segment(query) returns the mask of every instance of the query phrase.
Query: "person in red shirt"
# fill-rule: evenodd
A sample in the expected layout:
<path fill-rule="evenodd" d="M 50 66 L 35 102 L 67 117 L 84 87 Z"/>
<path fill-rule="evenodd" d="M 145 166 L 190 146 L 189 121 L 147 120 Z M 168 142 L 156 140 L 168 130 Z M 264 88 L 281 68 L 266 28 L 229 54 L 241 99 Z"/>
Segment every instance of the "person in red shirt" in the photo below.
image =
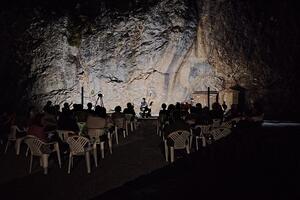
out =
<path fill-rule="evenodd" d="M 43 114 L 41 113 L 40 113 L 35 116 L 34 117 L 31 122 L 27 131 L 27 134 L 30 135 L 34 136 L 40 139 L 45 142 L 49 141 L 48 140 L 48 136 L 46 132 L 44 130 L 45 128 L 42 123 Z"/>

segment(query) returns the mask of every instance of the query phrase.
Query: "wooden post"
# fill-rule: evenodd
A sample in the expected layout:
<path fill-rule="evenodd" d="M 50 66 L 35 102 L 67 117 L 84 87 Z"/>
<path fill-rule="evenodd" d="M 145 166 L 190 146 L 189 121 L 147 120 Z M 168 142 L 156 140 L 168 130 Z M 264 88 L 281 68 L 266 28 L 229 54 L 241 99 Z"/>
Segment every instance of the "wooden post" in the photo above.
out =
<path fill-rule="evenodd" d="M 81 103 L 83 107 L 84 105 L 84 87 L 81 87 Z"/>
<path fill-rule="evenodd" d="M 208 102 L 207 100 L 208 103 L 208 107 L 210 111 L 210 87 L 208 87 L 208 91 L 207 95 L 208 99 L 207 98 Z"/>

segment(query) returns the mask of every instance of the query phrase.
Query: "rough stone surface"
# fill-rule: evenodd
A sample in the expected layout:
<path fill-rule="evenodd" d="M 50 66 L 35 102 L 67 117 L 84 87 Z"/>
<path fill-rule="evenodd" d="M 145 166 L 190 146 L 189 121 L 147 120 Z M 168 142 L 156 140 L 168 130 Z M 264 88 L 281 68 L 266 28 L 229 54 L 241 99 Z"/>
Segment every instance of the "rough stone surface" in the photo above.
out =
<path fill-rule="evenodd" d="M 105 1 L 92 1 L 94 5 L 74 0 L 69 6 L 63 5 L 61 10 L 45 6 L 35 6 L 23 9 L 17 17 L 11 15 L 21 10 L 15 9 L 1 11 L 1 16 L 5 16 L 0 24 L 6 30 L 14 31 L 14 39 L 4 31 L 1 32 L 1 40 L 15 51 L 9 54 L 10 58 L 2 57 L 1 66 L 8 65 L 13 67 L 6 72 L 18 74 L 16 83 L 9 83 L 20 91 L 15 95 L 16 99 L 30 100 L 36 105 L 43 105 L 47 99 L 59 104 L 65 101 L 76 104 L 81 102 L 81 87 L 84 87 L 85 104 L 90 101 L 94 104 L 100 91 L 104 96 L 104 104 L 109 110 L 118 105 L 124 106 L 128 102 L 132 102 L 138 107 L 142 96 L 154 102 L 153 111 L 157 112 L 162 102 L 171 103 L 178 101 L 188 101 L 194 91 L 205 90 L 209 87 L 213 90 L 222 91 L 234 85 L 238 84 L 248 89 L 249 100 L 263 99 L 266 105 L 284 104 L 294 108 L 297 103 L 297 98 L 288 98 L 296 95 L 298 85 L 295 61 L 297 45 L 293 45 L 299 32 L 294 24 L 293 11 L 289 11 L 290 5 L 283 2 L 277 2 L 272 5 L 251 1 L 238 2 L 231 0 L 164 0 L 158 1 L 127 1 L 129 7 L 125 10 L 112 9 L 111 5 Z M 286 26 L 296 34 L 285 31 Z M 281 38 L 289 38 L 286 44 Z M 278 99 L 283 95 L 288 97 L 284 99 Z M 11 98 L 10 92 L 5 98 Z M 287 16 L 289 23 L 284 23 Z M 283 54 L 281 58 L 276 56 Z M 281 8 L 281 13 L 277 13 Z"/>

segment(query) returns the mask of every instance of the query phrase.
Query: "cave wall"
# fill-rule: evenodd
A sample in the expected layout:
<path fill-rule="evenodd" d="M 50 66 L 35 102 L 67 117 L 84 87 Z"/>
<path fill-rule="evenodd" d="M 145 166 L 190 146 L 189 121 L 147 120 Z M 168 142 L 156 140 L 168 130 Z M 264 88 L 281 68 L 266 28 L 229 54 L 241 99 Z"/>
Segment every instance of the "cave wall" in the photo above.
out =
<path fill-rule="evenodd" d="M 248 89 L 247 93 L 249 101 L 260 99 L 264 104 L 268 115 L 277 117 L 291 115 L 299 109 L 298 102 L 299 71 L 295 60 L 299 45 L 297 38 L 299 34 L 296 18 L 296 10 L 291 3 L 284 1 L 261 2 L 257 1 L 211 0 L 127 1 L 73 1 L 48 3 L 33 3 L 29 5 L 9 6 L 1 9 L 1 55 L 1 72 L 1 86 L 4 94 L 2 102 L 16 105 L 29 103 L 39 106 L 50 100 L 57 104 L 64 102 L 81 103 L 81 86 L 85 91 L 85 104 L 90 101 L 94 104 L 100 91 L 104 96 L 104 104 L 109 110 L 117 105 L 124 105 L 129 101 L 138 106 L 142 96 L 154 102 L 154 112 L 157 112 L 162 102 L 170 103 L 189 100 L 193 91 L 206 90 L 208 86 L 213 90 L 223 91 L 236 84 L 240 85 Z"/>

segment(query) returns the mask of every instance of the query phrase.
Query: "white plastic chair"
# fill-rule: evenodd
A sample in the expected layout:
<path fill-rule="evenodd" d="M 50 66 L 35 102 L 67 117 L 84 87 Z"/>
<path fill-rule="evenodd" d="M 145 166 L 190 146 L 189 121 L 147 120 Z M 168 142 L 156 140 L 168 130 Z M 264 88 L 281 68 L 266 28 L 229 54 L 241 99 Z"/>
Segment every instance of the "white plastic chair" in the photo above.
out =
<path fill-rule="evenodd" d="M 22 142 L 25 138 L 27 136 L 17 138 L 17 131 L 22 132 L 22 130 L 20 130 L 16 125 L 12 125 L 10 129 L 10 133 L 8 135 L 8 139 L 6 145 L 4 154 L 5 153 L 6 155 L 8 148 L 9 144 L 11 143 L 15 143 L 16 156 L 17 155 L 21 154 L 20 153 L 20 147 Z"/>
<path fill-rule="evenodd" d="M 166 161 L 168 161 L 168 153 L 169 155 L 167 140 L 172 140 L 170 141 L 174 142 L 174 146 L 170 146 L 170 155 L 171 163 L 175 162 L 174 161 L 174 150 L 177 149 L 186 149 L 188 155 L 190 152 L 189 142 L 190 132 L 185 130 L 179 130 L 173 132 L 168 135 L 167 139 L 164 140 L 165 149 L 165 153 Z"/>
<path fill-rule="evenodd" d="M 125 138 L 128 133 L 126 129 L 126 123 L 124 118 L 118 118 L 114 119 L 115 130 L 114 132 L 116 139 L 116 143 L 119 144 L 118 137 L 118 130 L 121 129 L 122 129 L 123 133 L 123 137 Z"/>
<path fill-rule="evenodd" d="M 227 136 L 231 133 L 231 129 L 227 128 L 216 128 L 218 129 L 213 129 L 210 133 L 213 137 L 215 141 L 219 140 Z"/>
<path fill-rule="evenodd" d="M 104 147 L 105 141 L 101 141 L 101 136 L 105 135 L 107 133 L 107 129 L 106 127 L 107 123 L 105 118 L 94 116 L 89 116 L 87 120 L 86 127 L 87 125 L 88 134 L 89 138 L 95 142 L 95 143 L 100 145 L 101 153 L 102 158 L 104 158 Z M 110 152 L 112 155 L 112 140 L 110 135 L 108 132 L 108 140 Z"/>
<path fill-rule="evenodd" d="M 167 114 L 163 113 L 165 114 L 162 114 L 158 117 L 157 122 L 157 135 L 162 136 L 162 131 L 164 128 L 166 124 L 167 116 Z"/>
<path fill-rule="evenodd" d="M 44 174 L 47 174 L 48 172 L 48 160 L 50 153 L 55 152 L 57 153 L 57 156 L 60 169 L 61 167 L 61 160 L 59 146 L 58 142 L 45 143 L 36 137 L 32 136 L 30 136 L 25 139 L 25 142 L 28 146 L 30 150 L 31 155 L 30 162 L 30 166 L 29 173 L 31 173 L 32 169 L 33 156 L 41 157 L 40 158 L 40 164 L 43 168 L 44 170 Z M 47 150 L 43 150 L 43 147 L 50 146 L 50 145 L 54 145 L 54 149 L 51 150 L 49 147 Z"/>
<path fill-rule="evenodd" d="M 88 135 L 92 141 L 94 141 L 96 145 L 98 144 L 100 145 L 101 155 L 101 156 L 103 159 L 105 154 L 104 149 L 105 141 L 101 141 L 101 136 L 102 136 L 106 134 L 108 134 L 108 142 L 110 154 L 112 154 L 112 139 L 110 135 L 110 133 L 106 133 L 106 129 L 88 129 Z"/>
<path fill-rule="evenodd" d="M 220 128 L 227 128 L 231 129 L 233 127 L 233 123 L 230 119 L 229 121 L 222 122 Z"/>
<path fill-rule="evenodd" d="M 205 136 L 209 135 L 209 134 L 211 130 L 211 125 L 196 125 L 194 129 L 194 130 L 198 128 L 200 128 L 200 134 L 196 136 L 195 135 L 196 148 L 197 152 L 199 148 L 198 141 L 198 140 L 202 139 L 202 146 L 205 147 L 206 145 L 206 140 Z M 191 138 L 190 146 L 192 145 L 192 141 L 193 135 Z"/>
<path fill-rule="evenodd" d="M 95 165 L 96 167 L 98 166 L 97 161 L 97 151 L 96 146 L 95 144 L 91 144 L 88 138 L 80 136 L 70 136 L 72 137 L 68 137 L 67 142 L 69 144 L 70 150 L 69 159 L 68 170 L 68 174 L 70 174 L 71 166 L 73 166 L 73 156 L 85 156 L 86 161 L 87 171 L 89 173 L 91 173 L 90 156 L 90 152 L 92 152 L 94 156 Z"/>
<path fill-rule="evenodd" d="M 126 126 L 126 130 L 128 134 L 128 125 L 130 125 L 130 129 L 132 133 L 134 129 L 134 120 L 133 119 L 134 115 L 132 114 L 125 114 Z"/>

